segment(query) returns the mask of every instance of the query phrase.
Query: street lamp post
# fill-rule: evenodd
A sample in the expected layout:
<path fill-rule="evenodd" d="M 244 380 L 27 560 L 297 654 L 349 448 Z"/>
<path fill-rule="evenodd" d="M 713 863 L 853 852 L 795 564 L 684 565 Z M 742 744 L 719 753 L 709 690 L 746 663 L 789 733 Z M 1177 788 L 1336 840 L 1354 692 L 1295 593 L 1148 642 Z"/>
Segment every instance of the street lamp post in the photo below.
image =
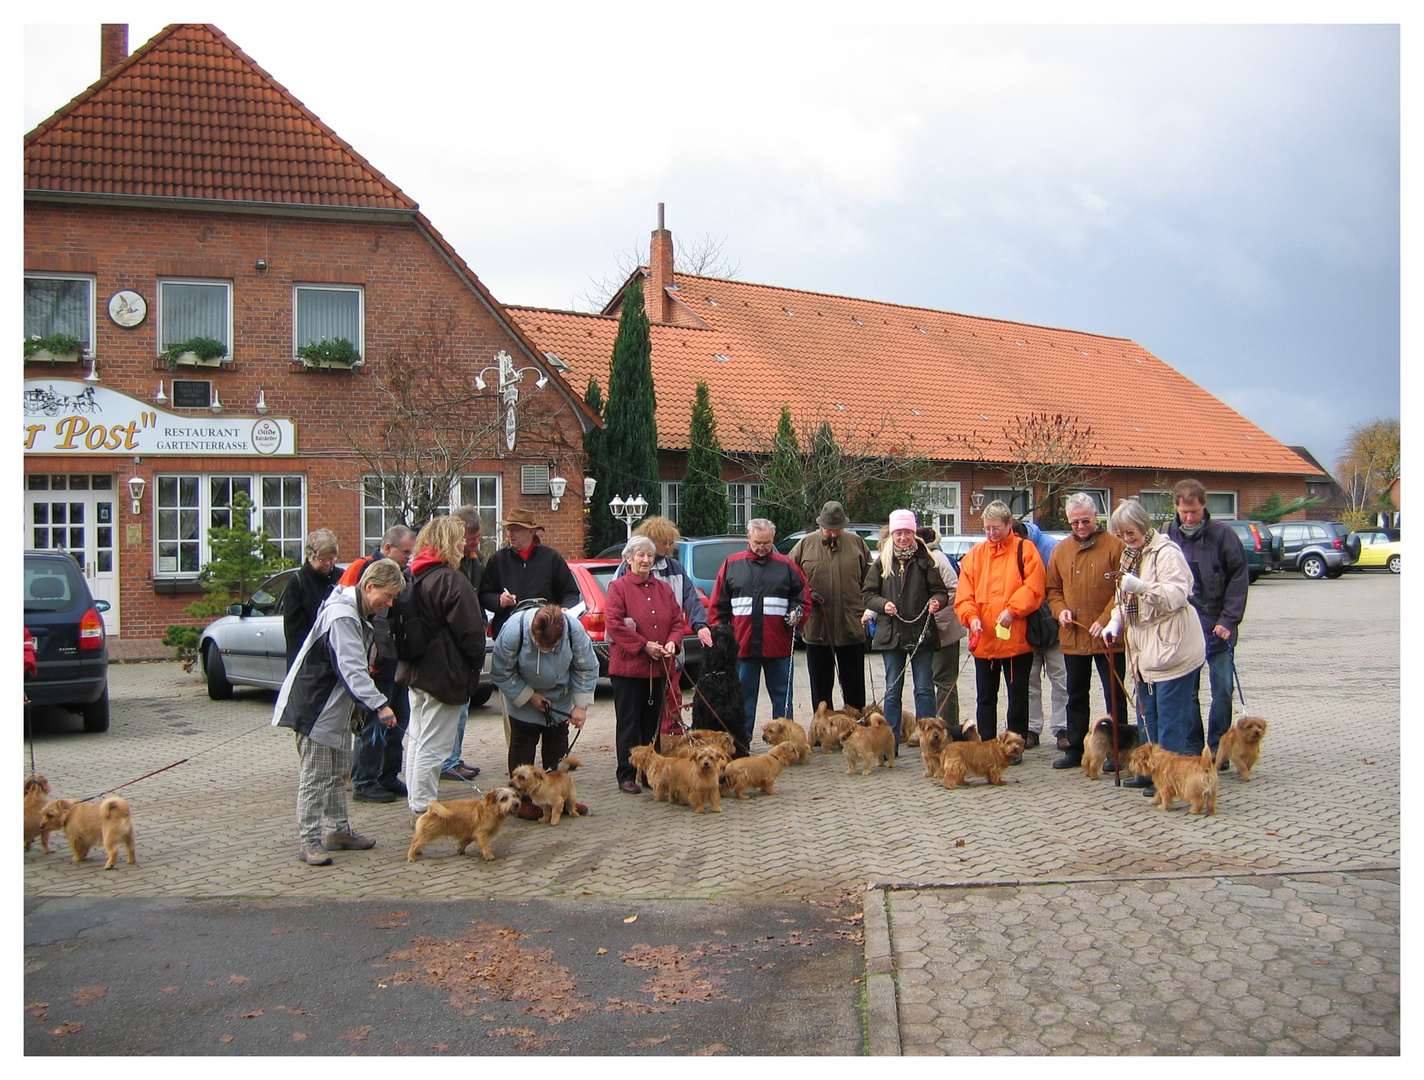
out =
<path fill-rule="evenodd" d="M 633 526 L 646 515 L 648 507 L 646 499 L 640 494 L 626 500 L 616 494 L 608 504 L 612 516 L 625 524 L 628 539 L 630 540 Z"/>

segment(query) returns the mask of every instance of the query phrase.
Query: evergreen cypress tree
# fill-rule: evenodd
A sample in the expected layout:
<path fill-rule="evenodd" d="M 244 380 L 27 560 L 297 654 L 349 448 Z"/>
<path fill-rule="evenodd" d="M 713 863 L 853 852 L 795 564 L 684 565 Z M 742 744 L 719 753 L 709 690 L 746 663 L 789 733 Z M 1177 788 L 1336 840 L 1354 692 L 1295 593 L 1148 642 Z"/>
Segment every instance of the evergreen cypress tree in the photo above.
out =
<path fill-rule="evenodd" d="M 728 529 L 729 509 L 725 485 L 722 479 L 722 455 L 706 381 L 698 380 L 696 387 L 690 429 L 690 445 L 685 476 L 682 482 L 678 527 L 687 536 L 705 536 L 724 532 Z"/>
<path fill-rule="evenodd" d="M 610 514 L 607 504 L 612 492 L 605 494 L 609 480 L 604 448 L 605 428 L 596 427 L 583 436 L 587 473 L 597 481 L 593 499 L 586 510 L 585 531 L 585 548 L 587 556 L 594 557 L 608 545 L 601 540 L 617 527 Z M 596 376 L 590 376 L 584 400 L 596 417 L 604 420 L 604 403 L 600 386 Z"/>
<path fill-rule="evenodd" d="M 808 526 L 802 519 L 806 502 L 804 479 L 799 444 L 788 405 L 783 403 L 777 430 L 773 439 L 771 460 L 763 482 L 761 496 L 756 505 L 755 515 L 775 522 L 778 539 Z"/>
<path fill-rule="evenodd" d="M 600 449 L 607 480 L 601 476 L 597 498 L 605 505 L 617 494 L 626 499 L 640 494 L 647 500 L 649 516 L 660 512 L 661 500 L 657 454 L 656 402 L 651 369 L 650 323 L 646 315 L 641 281 L 632 281 L 625 295 L 612 354 L 609 391 Z M 604 547 L 626 539 L 624 526 L 608 516 L 609 528 L 599 537 Z"/>

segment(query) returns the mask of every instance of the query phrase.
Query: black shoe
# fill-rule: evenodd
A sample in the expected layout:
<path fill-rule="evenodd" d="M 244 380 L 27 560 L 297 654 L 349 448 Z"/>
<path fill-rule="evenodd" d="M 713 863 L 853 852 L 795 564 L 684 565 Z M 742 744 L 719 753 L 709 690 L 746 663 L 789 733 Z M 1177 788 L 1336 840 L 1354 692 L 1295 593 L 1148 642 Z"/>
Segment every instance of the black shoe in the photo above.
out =
<path fill-rule="evenodd" d="M 1081 755 L 1076 754 L 1069 752 L 1052 762 L 1052 768 L 1057 769 L 1068 769 L 1080 767 L 1082 763 Z"/>
<path fill-rule="evenodd" d="M 1155 797 L 1157 794 L 1157 789 L 1150 784 L 1143 788 L 1141 794 L 1146 797 Z"/>
<path fill-rule="evenodd" d="M 398 797 L 406 797 L 408 794 L 408 790 L 405 784 L 397 778 L 388 784 L 382 785 L 387 790 L 393 793 Z"/>
<path fill-rule="evenodd" d="M 389 803 L 397 801 L 399 797 L 395 792 L 382 788 L 362 789 L 353 792 L 353 800 L 358 801 L 380 803 Z"/>
<path fill-rule="evenodd" d="M 1026 736 L 1025 749 L 1030 750 L 1036 748 L 1040 745 L 1040 734 L 1036 732 L 1029 732 Z"/>
<path fill-rule="evenodd" d="M 1071 749 L 1071 743 L 1066 731 L 1055 731 L 1056 741 L 1056 747 L 1061 751 L 1067 751 Z"/>
<path fill-rule="evenodd" d="M 1231 764 L 1229 760 L 1220 763 L 1218 767 L 1218 772 L 1224 772 L 1230 770 Z"/>
<path fill-rule="evenodd" d="M 1127 779 L 1122 782 L 1124 787 L 1141 788 L 1149 788 L 1152 784 L 1150 777 L 1138 775 Z"/>
<path fill-rule="evenodd" d="M 1102 773 L 1113 773 L 1117 772 L 1116 762 L 1110 758 L 1102 764 Z"/>

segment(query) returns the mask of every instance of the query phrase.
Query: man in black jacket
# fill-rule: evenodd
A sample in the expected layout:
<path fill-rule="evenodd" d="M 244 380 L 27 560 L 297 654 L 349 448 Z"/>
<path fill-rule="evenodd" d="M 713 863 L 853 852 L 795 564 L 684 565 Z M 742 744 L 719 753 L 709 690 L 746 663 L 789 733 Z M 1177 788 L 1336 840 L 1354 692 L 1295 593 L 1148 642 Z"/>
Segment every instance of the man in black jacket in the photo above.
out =
<path fill-rule="evenodd" d="M 291 668 L 314 622 L 319 607 L 342 576 L 335 568 L 338 557 L 338 541 L 332 530 L 323 528 L 312 531 L 305 539 L 304 548 L 305 560 L 289 582 L 281 597 L 287 669 Z"/>
<path fill-rule="evenodd" d="M 485 609 L 493 612 L 492 633 L 495 638 L 520 601 L 539 598 L 569 610 L 581 604 L 581 592 L 574 576 L 564 559 L 557 551 L 542 544 L 537 534 L 544 529 L 531 510 L 513 510 L 503 523 L 508 545 L 496 551 L 486 564 L 479 593 Z"/>
<path fill-rule="evenodd" d="M 1206 640 L 1211 697 L 1207 737 L 1208 746 L 1215 755 L 1220 738 L 1231 727 L 1234 668 L 1233 654 L 1248 597 L 1249 571 L 1241 541 L 1231 527 L 1212 520 L 1205 506 L 1206 494 L 1203 484 L 1193 478 L 1179 481 L 1173 488 L 1176 517 L 1167 527 L 1167 536 L 1181 547 L 1193 575 L 1192 605 L 1197 611 Z"/>

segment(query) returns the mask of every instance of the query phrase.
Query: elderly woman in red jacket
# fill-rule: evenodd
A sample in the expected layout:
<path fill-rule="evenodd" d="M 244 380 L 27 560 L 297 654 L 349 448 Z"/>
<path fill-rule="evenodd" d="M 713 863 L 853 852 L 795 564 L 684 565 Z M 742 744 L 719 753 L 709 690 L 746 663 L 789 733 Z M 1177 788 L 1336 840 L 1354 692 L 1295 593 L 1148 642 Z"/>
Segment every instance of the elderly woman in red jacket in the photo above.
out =
<path fill-rule="evenodd" d="M 627 572 L 610 582 L 605 599 L 605 631 L 610 643 L 609 673 L 613 691 L 616 721 L 617 780 L 621 791 L 635 794 L 641 791 L 629 754 L 633 747 L 651 743 L 657 733 L 659 717 L 665 699 L 668 674 L 675 671 L 675 658 L 689 627 L 679 599 L 667 584 L 651 574 L 658 546 L 647 536 L 633 536 L 622 551 Z"/>

